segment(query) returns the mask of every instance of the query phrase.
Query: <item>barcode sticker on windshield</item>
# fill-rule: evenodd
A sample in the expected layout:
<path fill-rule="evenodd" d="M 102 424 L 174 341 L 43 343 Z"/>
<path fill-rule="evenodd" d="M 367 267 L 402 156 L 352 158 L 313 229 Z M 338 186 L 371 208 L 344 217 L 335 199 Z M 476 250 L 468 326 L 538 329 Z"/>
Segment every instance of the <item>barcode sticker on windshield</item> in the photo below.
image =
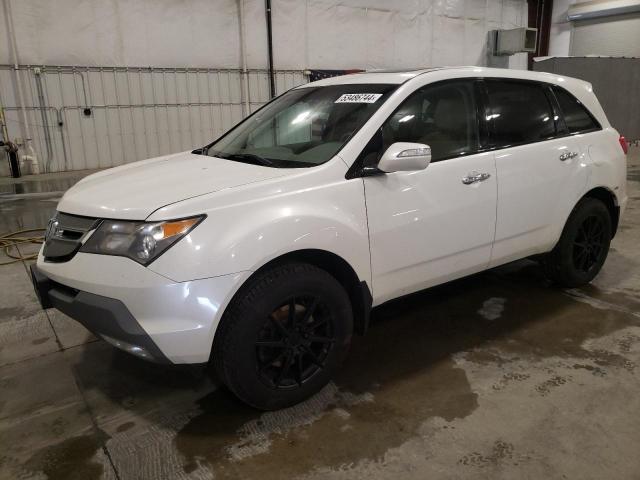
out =
<path fill-rule="evenodd" d="M 367 93 L 352 93 L 350 94 L 344 94 L 339 97 L 334 103 L 375 103 L 383 94 Z"/>

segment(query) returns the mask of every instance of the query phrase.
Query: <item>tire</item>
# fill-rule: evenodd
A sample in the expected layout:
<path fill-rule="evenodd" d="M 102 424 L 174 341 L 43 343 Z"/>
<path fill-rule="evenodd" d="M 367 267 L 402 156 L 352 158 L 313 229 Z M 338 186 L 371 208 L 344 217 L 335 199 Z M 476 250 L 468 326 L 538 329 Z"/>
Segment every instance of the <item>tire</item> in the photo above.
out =
<path fill-rule="evenodd" d="M 553 282 L 561 286 L 571 288 L 587 284 L 598 274 L 606 259 L 610 244 L 612 232 L 612 223 L 608 209 L 600 200 L 593 198 L 584 198 L 576 206 L 567 220 L 559 241 L 553 250 L 547 254 L 542 263 L 546 274 Z"/>
<path fill-rule="evenodd" d="M 302 263 L 286 263 L 272 268 L 251 279 L 234 298 L 224 314 L 215 337 L 212 358 L 218 377 L 240 400 L 260 410 L 275 410 L 296 404 L 316 393 L 330 381 L 333 374 L 345 358 L 349 348 L 353 331 L 353 315 L 348 295 L 340 283 L 326 271 L 311 265 Z"/>

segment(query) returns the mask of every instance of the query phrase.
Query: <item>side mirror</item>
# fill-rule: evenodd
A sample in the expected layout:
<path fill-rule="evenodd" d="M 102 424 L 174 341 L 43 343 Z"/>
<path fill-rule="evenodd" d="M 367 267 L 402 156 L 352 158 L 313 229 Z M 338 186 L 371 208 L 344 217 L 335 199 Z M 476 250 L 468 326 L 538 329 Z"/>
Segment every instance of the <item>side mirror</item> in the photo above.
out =
<path fill-rule="evenodd" d="M 378 169 L 386 173 L 402 171 L 411 171 L 424 170 L 429 164 L 431 160 L 431 148 L 426 144 L 403 142 L 397 142 L 389 146 L 382 156 L 378 164 Z"/>

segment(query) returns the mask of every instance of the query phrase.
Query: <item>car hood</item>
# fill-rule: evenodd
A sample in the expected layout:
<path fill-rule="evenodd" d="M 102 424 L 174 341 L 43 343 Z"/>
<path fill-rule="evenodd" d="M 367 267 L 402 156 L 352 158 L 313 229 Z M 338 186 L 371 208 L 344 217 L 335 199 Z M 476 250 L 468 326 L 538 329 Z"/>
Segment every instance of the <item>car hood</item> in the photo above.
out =
<path fill-rule="evenodd" d="M 132 163 L 95 173 L 83 179 L 67 191 L 58 204 L 58 211 L 79 215 L 104 218 L 144 220 L 157 209 L 176 202 L 225 189 L 262 181 L 292 173 L 296 169 L 280 169 L 248 164 L 188 152 L 184 152 Z"/>

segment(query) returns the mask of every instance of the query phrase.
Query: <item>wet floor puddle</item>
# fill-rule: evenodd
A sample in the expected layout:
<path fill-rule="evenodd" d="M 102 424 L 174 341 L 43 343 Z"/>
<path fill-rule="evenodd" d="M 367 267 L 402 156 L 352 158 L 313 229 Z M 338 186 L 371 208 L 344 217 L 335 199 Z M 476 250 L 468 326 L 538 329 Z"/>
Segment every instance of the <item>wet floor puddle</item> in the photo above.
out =
<path fill-rule="evenodd" d="M 43 472 L 48 480 L 91 480 L 101 478 L 104 468 L 101 462 L 95 459 L 96 453 L 106 441 L 107 437 L 103 432 L 73 437 L 66 439 L 61 442 L 37 451 L 23 466 L 28 470 L 34 472 Z"/>

